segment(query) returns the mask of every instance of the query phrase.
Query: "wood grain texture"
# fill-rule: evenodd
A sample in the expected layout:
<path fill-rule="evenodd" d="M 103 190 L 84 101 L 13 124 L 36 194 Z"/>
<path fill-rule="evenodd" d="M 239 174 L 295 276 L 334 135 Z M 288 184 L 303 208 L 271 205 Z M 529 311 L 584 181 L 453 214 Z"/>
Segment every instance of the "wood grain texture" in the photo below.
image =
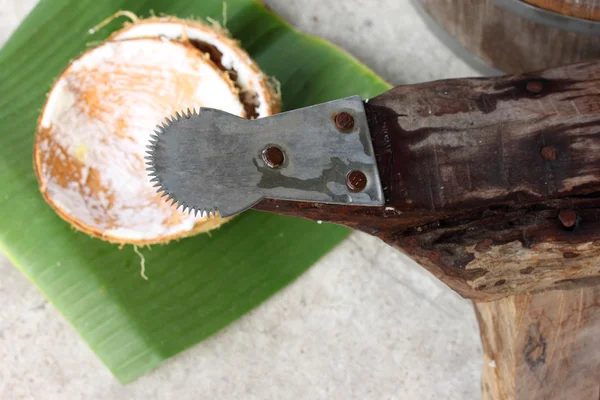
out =
<path fill-rule="evenodd" d="M 596 400 L 600 398 L 600 347 L 597 342 L 600 329 L 600 286 L 566 291 L 549 291 L 541 294 L 512 296 L 495 302 L 475 304 L 484 350 L 484 368 L 482 378 L 483 400 L 510 400 L 514 399 L 533 400 L 561 400 L 565 399 Z"/>
<path fill-rule="evenodd" d="M 565 15 L 586 19 L 598 21 L 600 20 L 600 0 L 522 0 L 527 3 L 552 11 Z"/>
<path fill-rule="evenodd" d="M 596 36 L 564 31 L 528 20 L 512 12 L 507 11 L 496 5 L 490 0 L 419 0 L 426 12 L 465 48 L 491 66 L 507 73 L 521 73 L 591 60 L 600 58 L 600 36 Z"/>
<path fill-rule="evenodd" d="M 385 207 L 342 206 L 265 200 L 254 208 L 343 224 L 377 236 L 406 253 L 463 296 L 481 300 L 491 300 L 518 293 L 590 284 L 600 280 L 600 127 L 600 63 L 587 63 L 527 75 L 497 78 L 448 80 L 395 88 L 367 102 L 366 110 L 386 201 Z M 568 227 L 558 215 L 563 210 L 570 210 L 573 219 Z M 530 82 L 543 87 L 539 94 L 530 93 L 527 89 Z M 543 148 L 552 148 L 551 154 L 543 153 Z"/>

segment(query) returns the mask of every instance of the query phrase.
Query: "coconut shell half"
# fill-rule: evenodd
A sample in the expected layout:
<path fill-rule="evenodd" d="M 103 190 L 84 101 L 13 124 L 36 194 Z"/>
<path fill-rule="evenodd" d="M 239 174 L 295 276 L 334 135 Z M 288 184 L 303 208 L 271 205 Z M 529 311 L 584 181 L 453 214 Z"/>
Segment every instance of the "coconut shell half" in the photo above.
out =
<path fill-rule="evenodd" d="M 149 138 L 156 125 L 164 121 L 165 117 L 181 110 L 204 107 L 217 108 L 242 117 L 251 118 L 271 115 L 279 110 L 278 98 L 264 76 L 249 57 L 227 35 L 195 22 L 212 41 L 208 46 L 218 47 L 221 59 L 215 59 L 198 38 L 197 43 L 170 35 L 176 24 L 184 26 L 187 22 L 169 19 L 169 28 L 161 30 L 156 24 L 142 21 L 116 33 L 112 39 L 87 51 L 71 63 L 58 79 L 51 90 L 38 122 L 34 148 L 34 164 L 42 196 L 60 216 L 81 231 L 107 241 L 125 244 L 148 244 L 161 243 L 217 228 L 224 220 L 218 217 L 204 217 L 182 212 L 163 200 L 149 181 L 144 158 Z M 135 34 L 138 25 L 143 26 L 142 34 Z"/>

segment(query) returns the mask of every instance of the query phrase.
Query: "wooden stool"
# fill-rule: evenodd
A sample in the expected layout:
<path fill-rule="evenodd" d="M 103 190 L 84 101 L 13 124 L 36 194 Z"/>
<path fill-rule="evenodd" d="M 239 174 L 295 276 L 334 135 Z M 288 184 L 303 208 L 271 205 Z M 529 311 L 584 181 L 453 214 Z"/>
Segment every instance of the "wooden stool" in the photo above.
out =
<path fill-rule="evenodd" d="M 505 227 L 522 235 L 523 248 L 514 248 L 514 256 L 509 251 L 503 261 L 491 256 L 489 266 L 496 280 L 484 283 L 502 289 L 503 299 L 475 303 L 485 355 L 482 383 L 484 399 L 572 399 L 583 400 L 600 398 L 600 261 L 591 253 L 598 253 L 594 246 L 599 246 L 600 227 L 597 223 L 600 210 L 586 210 L 587 217 L 569 208 L 587 197 L 590 201 L 600 187 L 600 176 L 596 176 L 585 193 L 575 196 L 571 205 L 564 204 L 569 210 L 556 211 L 555 223 L 565 228 L 565 235 L 545 234 L 545 228 L 532 230 L 520 223 Z M 422 9 L 459 44 L 474 56 L 475 64 L 485 64 L 506 73 L 520 73 L 600 58 L 600 0 L 417 0 Z M 475 245 L 494 253 L 494 240 L 486 239 Z M 549 252 L 559 249 L 565 261 L 550 262 Z M 554 269 L 553 278 L 536 276 L 536 272 L 548 268 Z M 467 247 L 463 237 L 455 237 L 450 248 Z M 513 273 L 521 275 L 520 281 L 527 284 L 511 284 Z M 545 251 L 537 246 L 538 240 L 553 244 Z M 462 292 L 466 297 L 478 297 L 473 294 Z M 596 70 L 593 75 L 600 79 L 600 73 Z M 568 270 L 581 272 L 573 275 Z"/>
<path fill-rule="evenodd" d="M 600 392 L 600 292 L 600 109 L 600 61 L 567 66 L 524 75 L 474 79 L 457 79 L 397 87 L 368 101 L 365 106 L 386 203 L 383 208 L 264 200 L 253 208 L 347 225 L 378 237 L 407 254 L 462 296 L 475 300 L 485 355 L 483 390 L 485 399 L 597 399 Z"/>

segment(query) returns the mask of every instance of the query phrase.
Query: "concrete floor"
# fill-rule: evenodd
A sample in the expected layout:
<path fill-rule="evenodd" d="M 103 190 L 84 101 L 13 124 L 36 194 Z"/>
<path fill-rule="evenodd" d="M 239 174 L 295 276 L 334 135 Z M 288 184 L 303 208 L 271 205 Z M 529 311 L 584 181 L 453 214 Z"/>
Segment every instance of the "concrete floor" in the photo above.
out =
<path fill-rule="evenodd" d="M 120 386 L 66 321 L 9 262 L 0 257 L 0 398 L 123 399 L 187 398 L 214 399 L 480 399 L 480 371 L 482 367 L 482 354 L 475 317 L 470 302 L 462 299 L 414 263 L 376 239 L 356 232 L 293 284 L 257 309 L 210 339 L 170 360 L 151 373 L 126 386 Z M 391 83 L 400 84 L 477 74 L 436 39 L 419 18 L 409 0 L 301 0 L 267 0 L 272 8 L 300 29 L 325 38 L 345 48 Z M 0 46 L 36 2 L 32 0 L 0 0 Z"/>

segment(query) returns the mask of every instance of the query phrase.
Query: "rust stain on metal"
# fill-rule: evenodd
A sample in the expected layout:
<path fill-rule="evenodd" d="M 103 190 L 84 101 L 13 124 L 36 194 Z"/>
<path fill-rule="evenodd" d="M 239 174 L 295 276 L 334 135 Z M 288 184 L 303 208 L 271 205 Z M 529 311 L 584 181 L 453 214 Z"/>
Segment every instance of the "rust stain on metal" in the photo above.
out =
<path fill-rule="evenodd" d="M 351 171 L 347 176 L 347 185 L 352 191 L 359 192 L 363 190 L 366 187 L 367 179 L 364 173 L 360 171 Z"/>
<path fill-rule="evenodd" d="M 275 146 L 271 146 L 262 151 L 262 155 L 263 159 L 268 166 L 272 168 L 276 168 L 280 167 L 283 163 L 285 158 L 283 151 L 279 148 Z"/>
<path fill-rule="evenodd" d="M 350 131 L 354 126 L 354 117 L 350 114 L 346 112 L 342 112 L 335 115 L 334 120 L 337 128 L 342 131 Z"/>
<path fill-rule="evenodd" d="M 556 160 L 557 156 L 557 152 L 555 148 L 551 146 L 543 146 L 541 150 L 541 154 L 544 159 L 553 161 Z"/>

